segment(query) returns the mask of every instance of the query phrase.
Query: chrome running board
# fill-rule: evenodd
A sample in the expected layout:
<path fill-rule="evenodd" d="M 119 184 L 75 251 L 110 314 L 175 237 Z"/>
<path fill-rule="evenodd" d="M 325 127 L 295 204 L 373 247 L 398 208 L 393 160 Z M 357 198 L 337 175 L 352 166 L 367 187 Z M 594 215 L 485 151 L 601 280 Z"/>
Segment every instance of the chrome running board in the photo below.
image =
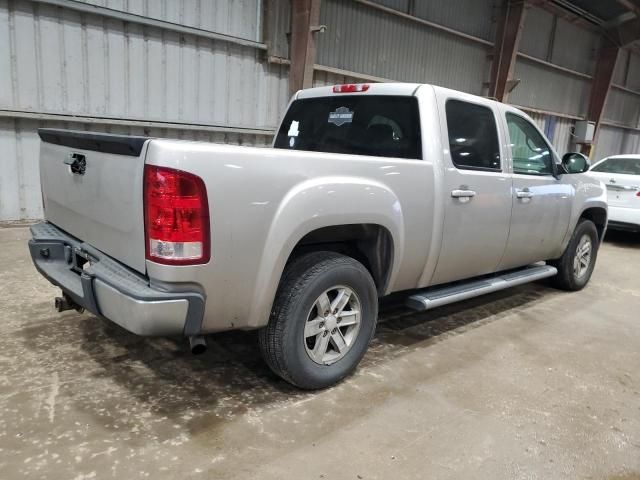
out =
<path fill-rule="evenodd" d="M 423 290 L 411 295 L 405 302 L 406 306 L 417 311 L 422 311 L 486 294 L 556 275 L 558 270 L 553 266 L 536 264 L 528 266 L 522 269 L 479 280 L 471 280 L 465 283 L 458 283 L 452 286 L 436 287 Z"/>

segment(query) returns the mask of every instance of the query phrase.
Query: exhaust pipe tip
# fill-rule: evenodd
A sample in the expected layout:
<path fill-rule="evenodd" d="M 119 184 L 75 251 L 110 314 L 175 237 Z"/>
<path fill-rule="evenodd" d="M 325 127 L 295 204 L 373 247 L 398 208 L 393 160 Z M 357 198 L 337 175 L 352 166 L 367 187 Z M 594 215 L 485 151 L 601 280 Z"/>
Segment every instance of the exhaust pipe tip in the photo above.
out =
<path fill-rule="evenodd" d="M 191 353 L 195 355 L 199 355 L 205 353 L 208 349 L 204 336 L 190 336 L 189 341 Z"/>

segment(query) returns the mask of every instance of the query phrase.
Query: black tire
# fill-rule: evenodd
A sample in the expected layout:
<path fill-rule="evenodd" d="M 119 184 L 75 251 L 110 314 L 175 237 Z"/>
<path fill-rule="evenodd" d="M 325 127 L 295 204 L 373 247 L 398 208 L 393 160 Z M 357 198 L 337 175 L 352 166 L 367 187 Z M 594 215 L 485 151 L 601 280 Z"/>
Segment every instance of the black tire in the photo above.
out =
<path fill-rule="evenodd" d="M 259 343 L 262 354 L 266 362 L 275 373 L 288 382 L 302 389 L 319 389 L 328 387 L 338 382 L 353 372 L 363 357 L 375 331 L 378 309 L 377 295 L 374 281 L 366 268 L 360 263 L 352 258 L 332 252 L 321 251 L 304 254 L 290 262 L 286 267 L 277 292 L 268 325 L 259 331 Z M 357 297 L 361 311 L 359 327 L 348 350 L 343 357 L 330 364 L 316 363 L 307 351 L 305 335 L 305 326 L 310 313 L 316 304 L 316 300 L 325 292 L 336 286 L 347 286 Z"/>
<path fill-rule="evenodd" d="M 558 269 L 558 274 L 550 279 L 550 284 L 554 287 L 568 291 L 577 291 L 583 289 L 589 281 L 595 266 L 599 244 L 600 243 L 596 226 L 592 221 L 585 219 L 581 219 L 578 223 L 576 227 L 565 251 L 561 257 L 548 263 Z M 591 255 L 589 264 L 583 275 L 578 276 L 574 270 L 574 260 L 578 246 L 585 235 L 591 240 Z"/>

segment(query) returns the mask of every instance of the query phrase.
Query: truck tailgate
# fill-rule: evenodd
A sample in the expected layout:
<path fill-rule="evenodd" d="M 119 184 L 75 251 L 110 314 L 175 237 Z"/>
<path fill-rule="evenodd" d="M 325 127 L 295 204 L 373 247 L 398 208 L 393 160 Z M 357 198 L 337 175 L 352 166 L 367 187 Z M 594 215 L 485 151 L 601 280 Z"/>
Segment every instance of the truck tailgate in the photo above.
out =
<path fill-rule="evenodd" d="M 40 129 L 41 146 L 40 153 L 40 173 L 46 220 L 75 237 L 140 272 L 145 272 L 145 242 L 143 200 L 143 177 L 147 138 L 50 129 Z"/>

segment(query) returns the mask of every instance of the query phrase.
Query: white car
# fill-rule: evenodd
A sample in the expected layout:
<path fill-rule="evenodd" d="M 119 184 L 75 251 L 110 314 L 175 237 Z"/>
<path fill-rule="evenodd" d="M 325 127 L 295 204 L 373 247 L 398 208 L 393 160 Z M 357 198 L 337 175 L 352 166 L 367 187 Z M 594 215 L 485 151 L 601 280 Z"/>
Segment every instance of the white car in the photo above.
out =
<path fill-rule="evenodd" d="M 608 228 L 636 232 L 640 232 L 640 154 L 629 154 L 612 156 L 603 159 L 592 166 L 589 172 L 594 177 L 606 184 L 608 195 L 608 217 Z"/>

